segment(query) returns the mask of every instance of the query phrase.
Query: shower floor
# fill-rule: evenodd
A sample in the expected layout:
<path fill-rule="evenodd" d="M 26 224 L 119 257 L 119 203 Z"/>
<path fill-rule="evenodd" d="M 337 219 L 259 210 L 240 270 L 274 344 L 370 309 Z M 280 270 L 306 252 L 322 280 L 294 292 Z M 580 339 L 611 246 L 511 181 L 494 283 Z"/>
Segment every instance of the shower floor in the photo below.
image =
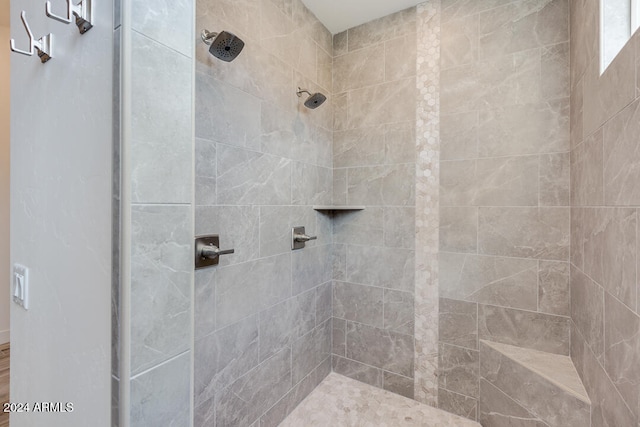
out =
<path fill-rule="evenodd" d="M 478 423 L 420 403 L 393 393 L 359 382 L 335 373 L 330 373 L 306 399 L 281 423 L 279 427 L 381 427 L 410 426 L 433 427 L 481 427 Z"/>

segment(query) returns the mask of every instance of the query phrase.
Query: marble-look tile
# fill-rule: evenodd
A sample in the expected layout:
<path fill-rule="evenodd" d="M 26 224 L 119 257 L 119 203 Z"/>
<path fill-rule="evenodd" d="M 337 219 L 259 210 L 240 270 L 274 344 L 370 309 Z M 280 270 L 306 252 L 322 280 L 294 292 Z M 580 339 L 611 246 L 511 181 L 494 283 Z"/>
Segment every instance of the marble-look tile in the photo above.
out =
<path fill-rule="evenodd" d="M 583 130 L 583 81 L 581 78 L 571 90 L 570 103 L 571 107 L 570 110 L 570 144 L 572 149 L 582 142 L 584 137 Z"/>
<path fill-rule="evenodd" d="M 190 90 L 192 85 L 190 59 L 152 40 L 133 31 L 132 38 L 132 59 L 131 106 L 132 116 L 131 179 L 132 203 L 190 203 L 192 188 L 192 156 L 193 142 L 189 120 L 176 120 L 176 117 L 190 117 L 192 100 Z M 158 73 L 157 69 L 162 69 L 163 73 Z"/>
<path fill-rule="evenodd" d="M 347 254 L 347 245 L 337 244 L 333 244 L 332 267 L 332 279 L 337 280 L 346 281 L 347 273 L 347 262 L 346 258 Z"/>
<path fill-rule="evenodd" d="M 414 207 L 385 207 L 383 210 L 383 219 L 384 245 L 387 247 L 393 247 L 411 249 L 415 249 L 415 213 L 416 211 Z"/>
<path fill-rule="evenodd" d="M 571 69 L 571 88 L 575 89 L 577 83 L 583 76 L 588 66 L 598 54 L 599 33 L 596 29 L 599 28 L 599 16 L 600 18 L 598 3 L 586 0 L 573 0 L 570 2 L 571 8 L 570 18 L 571 46 L 570 59 L 572 64 Z"/>
<path fill-rule="evenodd" d="M 555 153 L 553 154 L 544 154 L 540 156 L 539 167 L 539 206 L 570 206 L 570 157 L 569 153 Z"/>
<path fill-rule="evenodd" d="M 403 376 L 383 371 L 383 389 L 408 398 L 413 400 L 414 392 L 414 380 Z"/>
<path fill-rule="evenodd" d="M 349 204 L 358 205 L 381 205 L 406 206 L 415 204 L 415 165 L 411 164 L 350 168 L 348 172 L 347 197 Z"/>
<path fill-rule="evenodd" d="M 587 391 L 591 402 L 591 420 L 593 426 L 604 426 L 608 427 L 621 426 L 632 426 L 637 420 L 633 413 L 629 410 L 622 397 L 599 362 L 589 349 L 580 332 L 576 331 L 571 338 L 571 350 L 572 358 Z"/>
<path fill-rule="evenodd" d="M 260 361 L 259 354 L 259 316 L 251 316 L 196 340 L 194 347 L 194 404 L 198 406 L 203 404 L 232 383 L 258 365 Z"/>
<path fill-rule="evenodd" d="M 487 10 L 496 8 L 512 2 L 514 0 L 446 0 L 442 2 L 441 20 L 443 23 L 458 18 L 471 15 L 475 15 Z"/>
<path fill-rule="evenodd" d="M 348 53 L 348 30 L 346 30 L 334 35 L 333 38 L 333 43 L 334 57 L 335 57 Z"/>
<path fill-rule="evenodd" d="M 549 425 L 579 427 L 589 425 L 590 415 L 588 398 L 577 395 L 561 387 L 555 382 L 547 377 L 529 369 L 515 360 L 498 351 L 487 343 L 480 341 L 480 373 L 481 377 L 518 402 L 536 416 Z M 571 366 L 568 356 L 565 361 Z M 573 375 L 577 378 L 577 374 L 573 371 Z M 565 371 L 559 371 L 560 376 Z M 554 367 L 558 370 L 564 368 Z"/>
<path fill-rule="evenodd" d="M 384 127 L 381 125 L 369 127 L 360 127 L 343 131 L 334 132 L 333 153 L 333 164 L 334 168 L 361 166 L 381 165 L 385 163 L 385 140 Z"/>
<path fill-rule="evenodd" d="M 505 6 L 481 13 L 479 18 L 480 58 L 489 58 L 539 47 L 568 41 L 569 37 L 569 0 L 554 0 L 556 1 L 532 2 L 513 2 Z"/>
<path fill-rule="evenodd" d="M 440 131 L 441 145 L 440 160 L 447 160 L 470 159 L 478 157 L 478 137 L 479 115 L 479 111 L 471 111 L 454 114 L 442 114 L 440 117 Z"/>
<path fill-rule="evenodd" d="M 195 142 L 195 204 L 200 206 L 205 205 L 215 205 L 217 200 L 216 193 L 217 162 L 216 153 L 216 143 L 208 140 L 197 138 Z"/>
<path fill-rule="evenodd" d="M 348 93 L 347 114 L 347 125 L 349 129 L 359 127 L 400 122 L 415 114 L 416 82 L 415 76 L 405 79 L 389 82 L 353 90 Z"/>
<path fill-rule="evenodd" d="M 570 209 L 557 207 L 525 208 L 484 208 L 480 207 L 479 211 L 478 230 L 478 252 L 485 254 L 564 261 L 569 259 L 570 227 Z M 523 234 L 521 230 L 529 230 Z"/>
<path fill-rule="evenodd" d="M 225 389 L 216 397 L 216 425 L 220 426 L 233 425 L 249 425 L 256 420 L 268 409 L 287 393 L 292 386 L 291 377 L 291 351 L 287 349 L 280 352 L 254 369 Z"/>
<path fill-rule="evenodd" d="M 192 56 L 193 47 L 192 32 L 192 24 L 195 4 L 186 0 L 172 1 L 162 0 L 153 2 L 153 8 L 148 2 L 138 1 L 131 3 L 131 10 L 132 16 L 131 21 L 133 29 L 149 38 L 157 41 L 179 52 L 188 57 Z"/>
<path fill-rule="evenodd" d="M 441 296 L 452 299 L 463 300 L 495 305 L 536 311 L 538 299 L 538 262 L 535 260 L 486 256 L 468 254 L 468 255 L 440 253 L 440 267 L 441 277 L 440 286 Z"/>
<path fill-rule="evenodd" d="M 383 213 L 384 211 L 382 207 L 368 207 L 364 211 L 358 211 L 341 213 L 333 218 L 334 241 L 335 243 L 373 246 L 380 245 L 384 238 Z"/>
<path fill-rule="evenodd" d="M 249 0 L 231 1 L 233 0 L 204 0 L 196 3 L 197 9 L 196 15 L 204 22 L 208 22 L 212 24 L 220 24 L 224 23 L 226 27 L 234 30 L 232 32 L 247 35 L 251 35 L 257 39 L 260 26 L 260 2 Z M 197 28 L 201 28 L 199 24 Z"/>
<path fill-rule="evenodd" d="M 387 82 L 398 80 L 416 75 L 416 60 L 417 38 L 416 33 L 410 33 L 401 37 L 385 41 L 384 46 L 385 57 L 384 58 L 385 68 L 384 77 Z"/>
<path fill-rule="evenodd" d="M 333 74 L 334 86 L 334 91 L 338 93 L 373 85 L 379 84 L 385 81 L 385 57 L 380 55 L 380 50 L 384 50 L 384 44 L 379 46 L 375 45 L 344 55 L 334 58 Z"/>
<path fill-rule="evenodd" d="M 551 314 L 566 316 L 570 316 L 570 279 L 569 281 L 570 272 L 569 263 L 565 262 L 545 261 L 539 261 L 538 278 L 538 311 Z"/>
<path fill-rule="evenodd" d="M 217 179 L 218 193 L 218 204 L 263 204 L 280 205 L 289 204 L 291 199 L 291 182 L 292 170 L 291 161 L 283 158 L 259 153 L 221 144 L 218 144 L 218 175 Z"/>
<path fill-rule="evenodd" d="M 570 105 L 568 97 L 541 102 L 529 103 L 518 105 L 496 105 L 496 108 L 479 110 L 478 141 L 479 153 L 481 157 L 494 156 L 520 155 L 559 152 L 565 152 L 569 150 L 569 121 Z"/>
<path fill-rule="evenodd" d="M 637 404 L 640 394 L 640 319 L 637 314 L 622 304 L 606 292 L 604 299 L 605 308 L 604 335 L 605 339 L 604 346 L 604 367 L 611 380 L 624 399 L 627 405 L 637 418 L 639 408 Z"/>
<path fill-rule="evenodd" d="M 384 291 L 383 328 L 405 334 L 410 335 L 414 335 L 414 297 L 413 293 L 385 289 Z"/>
<path fill-rule="evenodd" d="M 368 284 L 374 286 L 411 292 L 414 288 L 415 266 L 414 251 L 397 248 L 385 248 L 370 246 L 347 245 L 346 249 L 347 259 L 347 268 L 346 281 L 353 283 Z"/>
<path fill-rule="evenodd" d="M 478 403 L 477 399 L 473 398 L 449 391 L 440 387 L 438 390 L 438 408 L 453 414 L 476 421 L 477 417 L 477 411 Z"/>
<path fill-rule="evenodd" d="M 131 426 L 140 427 L 152 425 L 169 425 L 177 427 L 188 427 L 190 423 L 189 407 L 190 403 L 190 353 L 186 352 L 178 357 L 153 369 L 131 379 L 131 407 L 130 418 Z"/>
<path fill-rule="evenodd" d="M 332 197 L 332 191 L 331 187 L 333 178 L 331 169 L 297 162 L 292 162 L 291 180 L 292 184 L 291 191 L 291 203 L 295 205 L 327 205 L 331 203 Z"/>
<path fill-rule="evenodd" d="M 571 274 L 571 317 L 577 329 L 579 329 L 582 335 L 586 340 L 592 351 L 598 359 L 602 359 L 604 348 L 604 292 L 602 288 L 595 283 L 578 269 L 572 269 Z"/>
<path fill-rule="evenodd" d="M 640 100 L 637 100 L 607 122 L 604 128 L 604 176 L 604 197 L 606 205 L 640 205 L 640 149 L 637 143 L 637 136 L 640 131 Z"/>
<path fill-rule="evenodd" d="M 385 163 L 389 164 L 408 163 L 416 163 L 416 157 L 415 143 L 416 139 L 416 128 L 415 121 L 405 121 L 401 122 L 388 124 L 384 125 L 384 148 L 385 156 L 384 154 Z"/>
<path fill-rule="evenodd" d="M 259 312 L 291 296 L 291 254 L 285 254 L 272 257 L 224 267 L 218 269 L 218 282 L 216 292 L 216 323 L 218 327 L 231 324 L 245 317 Z"/>
<path fill-rule="evenodd" d="M 441 190 L 441 206 L 538 206 L 538 184 L 539 160 L 538 156 L 517 156 L 474 160 L 448 161 L 441 162 L 441 174 L 440 178 Z"/>
<path fill-rule="evenodd" d="M 191 208 L 187 206 L 132 206 L 131 211 L 132 232 L 131 275 L 131 370 L 134 375 L 152 367 L 189 349 L 189 335 L 184 333 L 190 329 L 191 307 L 191 290 L 193 278 L 192 233 Z"/>
<path fill-rule="evenodd" d="M 570 259 L 571 263 L 578 268 L 584 269 L 584 243 L 586 234 L 585 225 L 586 209 L 584 209 L 573 206 L 571 209 L 571 236 L 570 252 L 571 250 Z"/>
<path fill-rule="evenodd" d="M 263 101 L 261 105 L 260 114 L 261 139 L 260 150 L 261 152 L 291 159 L 293 158 L 294 145 L 299 144 L 303 144 L 308 147 L 312 145 L 313 135 L 314 130 L 309 122 L 301 120 L 299 117 L 293 117 L 293 113 L 289 109 L 281 108 L 270 103 Z"/>
<path fill-rule="evenodd" d="M 196 137 L 254 150 L 260 149 L 261 143 L 261 102 L 259 98 L 229 85 L 224 81 L 220 81 L 201 72 L 196 72 L 196 81 L 195 110 L 196 114 L 195 127 Z"/>
<path fill-rule="evenodd" d="M 347 177 L 348 169 L 337 169 L 333 168 L 333 194 L 332 201 L 333 205 L 347 205 Z"/>
<path fill-rule="evenodd" d="M 316 52 L 317 60 L 317 76 L 318 84 L 325 89 L 330 93 L 334 92 L 333 91 L 333 78 L 332 74 L 333 70 L 333 59 L 321 46 L 317 46 Z"/>
<path fill-rule="evenodd" d="M 347 322 L 346 354 L 348 358 L 398 374 L 409 377 L 413 377 L 414 344 L 412 336 L 402 334 L 357 323 Z"/>
<path fill-rule="evenodd" d="M 557 354 L 569 355 L 570 318 L 558 316 L 480 304 L 478 313 L 479 331 L 479 338 L 511 345 L 525 347 Z"/>
<path fill-rule="evenodd" d="M 473 63 L 478 60 L 478 45 L 479 41 L 478 28 L 479 23 L 477 14 L 466 16 L 442 22 L 441 55 L 441 69 L 447 69 L 462 65 Z"/>
<path fill-rule="evenodd" d="M 474 349 L 478 348 L 478 312 L 477 304 L 463 301 L 451 300 L 453 299 L 440 298 L 439 311 L 439 338 L 440 342 L 467 348 Z"/>
<path fill-rule="evenodd" d="M 315 288 L 315 312 L 316 324 L 319 324 L 331 319 L 333 311 L 332 301 L 333 283 L 329 282 L 319 286 Z"/>
<path fill-rule="evenodd" d="M 294 24 L 298 30 L 302 30 L 310 34 L 311 38 L 326 51 L 332 54 L 332 35 L 307 7 L 302 1 L 296 1 L 293 2 L 293 16 Z"/>
<path fill-rule="evenodd" d="M 278 254 L 287 253 L 291 251 L 291 228 L 297 226 L 305 226 L 306 233 L 310 235 L 317 235 L 315 212 L 309 207 L 283 206 L 260 206 L 260 216 L 259 247 L 260 257 L 266 257 Z M 253 244 L 255 247 L 255 240 Z"/>
<path fill-rule="evenodd" d="M 440 233 L 439 246 L 441 251 L 459 252 L 466 253 L 474 253 L 477 251 L 478 237 L 478 208 L 472 207 L 440 207 Z"/>
<path fill-rule="evenodd" d="M 332 339 L 331 334 L 331 321 L 326 321 L 318 326 L 310 332 L 296 340 L 292 345 L 292 380 L 294 385 L 299 382 L 317 367 L 321 363 L 331 355 L 331 343 Z"/>
<path fill-rule="evenodd" d="M 215 310 L 216 312 L 215 296 L 217 269 L 206 269 L 196 270 L 194 278 L 194 291 L 195 295 L 194 300 L 194 338 L 197 339 L 209 334 L 216 330 L 215 319 L 216 321 Z"/>
<path fill-rule="evenodd" d="M 570 96 L 570 64 L 569 41 L 561 43 L 542 47 L 541 78 L 544 83 L 542 87 L 542 95 L 544 99 L 566 98 Z M 565 0 L 568 4 L 568 0 Z"/>
<path fill-rule="evenodd" d="M 478 385 L 479 369 L 479 351 L 444 344 L 440 344 L 439 349 L 439 376 L 438 374 L 439 387 L 467 396 L 475 398 L 479 398 L 479 389 Z"/>
<path fill-rule="evenodd" d="M 382 388 L 383 382 L 383 370 L 352 360 L 334 355 L 332 358 L 333 368 L 333 372 L 337 373 L 361 382 L 375 387 Z"/>
<path fill-rule="evenodd" d="M 584 210 L 585 220 L 583 241 L 584 261 L 584 272 L 606 290 L 630 307 L 635 308 L 636 300 L 636 258 L 637 245 L 636 238 L 636 229 L 637 225 L 636 210 L 631 208 L 596 208 Z"/>
<path fill-rule="evenodd" d="M 333 287 L 333 315 L 339 318 L 357 322 L 380 328 L 384 325 L 383 313 L 384 299 L 384 289 L 365 285 L 363 285 L 341 282 L 334 282 Z"/>
<path fill-rule="evenodd" d="M 332 262 L 332 253 L 330 245 L 321 245 L 317 246 L 312 246 L 299 250 L 293 252 L 291 256 L 291 283 L 293 295 L 296 295 L 331 281 L 332 272 L 331 268 Z"/>
<path fill-rule="evenodd" d="M 232 248 L 236 251 L 232 254 L 220 256 L 219 267 L 250 261 L 259 258 L 259 246 L 255 244 L 259 239 L 259 208 L 254 206 L 196 206 L 195 230 L 196 236 L 214 234 L 220 235 L 220 249 L 228 249 Z"/>
<path fill-rule="evenodd" d="M 484 427 L 493 427 L 508 426 L 512 425 L 520 427 L 542 427 L 546 426 L 540 419 L 533 415 L 500 390 L 486 380 L 480 379 L 480 386 L 479 413 L 478 420 Z"/>
<path fill-rule="evenodd" d="M 338 319 L 337 317 L 332 317 L 332 354 L 340 356 L 346 356 L 346 321 L 342 319 Z"/>
<path fill-rule="evenodd" d="M 331 362 L 328 357 L 323 363 L 296 385 L 278 402 L 263 415 L 260 417 L 260 427 L 277 427 L 317 386 L 331 371 Z"/>
<path fill-rule="evenodd" d="M 260 313 L 260 360 L 263 361 L 274 355 L 283 349 L 287 348 L 296 340 L 313 330 L 316 324 L 315 290 L 311 290 L 275 305 Z"/>
<path fill-rule="evenodd" d="M 544 117 L 546 110 L 558 109 L 562 106 L 556 102 L 550 103 L 541 103 L 541 86 L 540 75 L 541 59 L 538 48 L 532 52 L 526 51 L 510 55 L 504 55 L 488 61 L 465 65 L 441 71 L 441 108 L 443 113 L 458 113 L 475 110 L 486 111 L 493 115 L 500 113 L 505 116 L 509 111 L 522 115 L 523 105 L 532 104 L 527 110 L 538 111 L 538 115 Z M 553 143 L 558 137 L 553 137 L 557 132 L 557 125 L 549 126 L 557 117 L 547 112 L 547 121 L 542 125 L 550 128 L 542 133 L 543 138 L 536 138 L 534 147 L 539 147 L 541 141 Z M 518 129 L 514 122 L 504 122 L 511 134 Z M 526 135 L 525 129 L 543 130 L 528 124 L 518 133 Z M 568 101 L 567 100 L 566 113 L 568 123 Z M 517 140 L 517 138 L 510 138 L 509 143 Z M 519 126 L 528 121 L 517 122 Z M 530 121 L 535 117 L 524 117 Z M 500 130 L 497 122 L 493 126 Z M 481 119 L 480 123 L 489 122 Z"/>
<path fill-rule="evenodd" d="M 620 111 L 626 108 L 630 111 L 638 110 L 638 102 L 629 105 L 635 98 L 635 54 L 632 44 L 627 44 L 603 73 L 601 75 L 599 61 L 592 61 L 585 73 L 583 85 L 583 115 L 584 134 L 588 136 Z M 617 126 L 619 125 L 608 121 L 609 126 Z M 637 119 L 637 111 L 636 118 L 632 119 L 631 128 Z M 628 134 L 622 138 L 629 138 Z M 633 132 L 630 127 L 629 132 Z"/>
<path fill-rule="evenodd" d="M 401 11 L 397 12 L 361 25 L 348 30 L 348 49 L 350 52 L 355 50 L 364 48 L 387 40 L 394 36 L 396 37 L 415 32 L 416 26 L 416 11 L 415 6 Z"/>
<path fill-rule="evenodd" d="M 603 156 L 603 131 L 600 129 L 593 134 L 585 139 L 583 143 L 576 146 L 571 153 L 571 202 L 572 206 L 599 206 L 604 204 L 604 182 L 603 173 L 604 169 Z"/>
<path fill-rule="evenodd" d="M 338 131 L 347 130 L 349 127 L 348 112 L 349 102 L 348 97 L 348 93 L 344 93 L 340 94 L 336 93 L 331 98 L 333 109 L 333 127 L 334 131 Z"/>

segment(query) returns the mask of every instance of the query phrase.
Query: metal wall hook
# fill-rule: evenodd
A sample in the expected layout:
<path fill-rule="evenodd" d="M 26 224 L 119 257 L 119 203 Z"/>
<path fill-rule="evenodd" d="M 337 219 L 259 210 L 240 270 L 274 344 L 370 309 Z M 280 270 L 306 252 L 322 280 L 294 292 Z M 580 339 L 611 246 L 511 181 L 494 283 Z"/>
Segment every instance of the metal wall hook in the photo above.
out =
<path fill-rule="evenodd" d="M 42 63 L 45 63 L 53 57 L 52 53 L 53 41 L 53 34 L 48 34 L 37 40 L 36 41 L 26 20 L 26 11 L 21 11 L 21 19 L 29 38 L 30 47 L 29 51 L 22 50 L 15 47 L 15 39 L 10 39 L 10 47 L 11 51 L 31 57 L 36 49 Z"/>
<path fill-rule="evenodd" d="M 67 16 L 63 18 L 52 13 L 51 8 L 51 2 L 47 0 L 45 9 L 46 15 L 51 18 L 63 23 L 68 24 L 72 23 L 72 18 L 75 14 L 75 22 L 79 29 L 80 34 L 84 34 L 93 27 L 93 17 L 92 0 L 82 0 L 78 5 L 74 5 L 72 0 L 66 0 L 67 4 Z"/>

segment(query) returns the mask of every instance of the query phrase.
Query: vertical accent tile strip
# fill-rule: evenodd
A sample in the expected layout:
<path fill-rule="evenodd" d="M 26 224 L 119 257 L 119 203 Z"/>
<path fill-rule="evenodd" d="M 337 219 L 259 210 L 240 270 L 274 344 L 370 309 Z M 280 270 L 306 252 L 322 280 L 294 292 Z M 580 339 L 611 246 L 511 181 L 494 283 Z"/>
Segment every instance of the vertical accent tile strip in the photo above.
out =
<path fill-rule="evenodd" d="M 439 132 L 440 28 L 440 0 L 429 0 L 417 6 L 417 108 L 416 141 L 417 156 L 416 163 L 416 234 L 415 317 L 415 400 L 437 407 L 438 335 L 438 298 L 439 196 L 439 164 L 440 142 Z"/>

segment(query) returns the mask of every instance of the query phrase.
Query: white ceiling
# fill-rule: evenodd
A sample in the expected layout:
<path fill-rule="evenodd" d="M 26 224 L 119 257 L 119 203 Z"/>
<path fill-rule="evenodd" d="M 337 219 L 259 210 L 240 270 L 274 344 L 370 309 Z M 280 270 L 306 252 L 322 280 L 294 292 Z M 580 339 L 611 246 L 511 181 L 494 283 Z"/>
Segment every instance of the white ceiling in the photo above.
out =
<path fill-rule="evenodd" d="M 303 2 L 327 28 L 332 34 L 336 34 L 348 29 L 370 21 L 413 6 L 425 1 L 423 0 L 302 0 Z"/>

